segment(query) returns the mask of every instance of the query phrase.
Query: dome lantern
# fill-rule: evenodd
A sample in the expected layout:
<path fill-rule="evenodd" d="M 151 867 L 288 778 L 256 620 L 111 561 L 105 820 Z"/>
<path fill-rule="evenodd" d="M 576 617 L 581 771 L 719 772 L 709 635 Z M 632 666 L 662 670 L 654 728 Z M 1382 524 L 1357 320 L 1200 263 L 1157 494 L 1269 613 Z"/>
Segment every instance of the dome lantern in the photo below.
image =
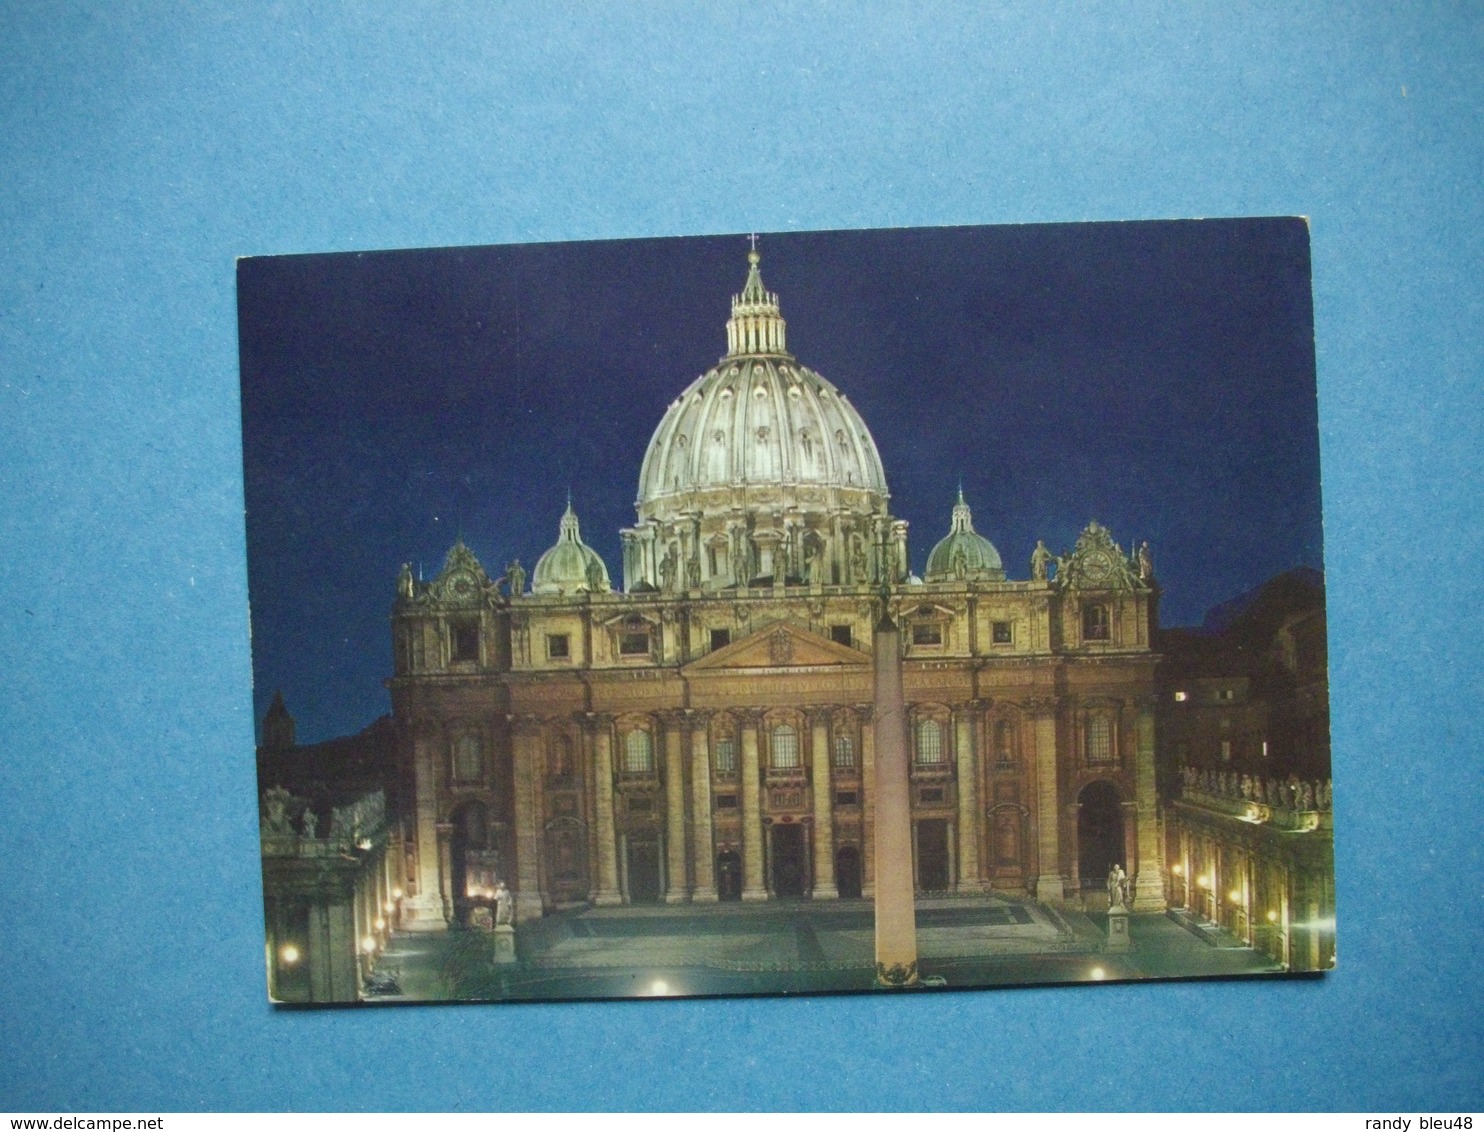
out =
<path fill-rule="evenodd" d="M 728 357 L 755 354 L 789 357 L 786 347 L 786 323 L 782 317 L 777 295 L 766 290 L 760 276 L 760 254 L 756 248 L 756 237 L 752 236 L 753 245 L 748 254 L 749 273 L 741 293 L 733 296 L 731 304 L 732 315 L 727 323 Z"/>

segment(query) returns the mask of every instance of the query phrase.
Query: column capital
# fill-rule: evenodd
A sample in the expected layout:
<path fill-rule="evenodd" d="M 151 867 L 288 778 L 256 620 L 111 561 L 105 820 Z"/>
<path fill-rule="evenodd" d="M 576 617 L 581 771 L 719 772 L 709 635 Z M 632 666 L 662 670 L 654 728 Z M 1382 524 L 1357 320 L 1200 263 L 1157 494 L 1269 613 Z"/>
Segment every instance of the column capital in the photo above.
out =
<path fill-rule="evenodd" d="M 594 732 L 609 728 L 613 725 L 615 717 L 611 713 L 589 712 L 577 713 L 576 718 L 586 730 Z"/>
<path fill-rule="evenodd" d="M 734 708 L 729 710 L 741 727 L 759 728 L 766 713 L 764 709 L 756 708 Z"/>
<path fill-rule="evenodd" d="M 667 729 L 682 729 L 687 724 L 688 711 L 678 708 L 665 708 L 656 710 L 650 713 L 653 717 Z"/>
<path fill-rule="evenodd" d="M 1053 697 L 1029 697 L 1021 701 L 1021 708 L 1025 713 L 1034 717 L 1044 717 L 1053 716 L 1057 713 L 1058 701 Z"/>
<path fill-rule="evenodd" d="M 835 709 L 829 706 L 808 706 L 801 709 L 810 728 L 822 725 L 827 726 L 831 720 Z"/>
<path fill-rule="evenodd" d="M 873 718 L 874 712 L 874 705 L 868 703 L 854 705 L 852 709 L 858 720 L 863 725 L 870 724 Z"/>
<path fill-rule="evenodd" d="M 709 731 L 712 716 L 716 713 L 708 709 L 685 709 L 683 714 L 685 721 L 693 731 Z"/>
<path fill-rule="evenodd" d="M 509 714 L 505 717 L 517 735 L 528 736 L 539 734 L 543 725 L 543 721 L 538 715 L 527 713 Z"/>

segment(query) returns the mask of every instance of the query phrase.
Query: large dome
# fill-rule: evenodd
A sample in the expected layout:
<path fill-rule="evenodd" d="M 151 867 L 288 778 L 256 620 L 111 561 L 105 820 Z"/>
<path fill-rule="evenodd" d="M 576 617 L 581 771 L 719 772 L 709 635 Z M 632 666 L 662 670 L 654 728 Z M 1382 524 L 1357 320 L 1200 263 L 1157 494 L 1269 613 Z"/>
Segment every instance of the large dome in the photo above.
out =
<path fill-rule="evenodd" d="M 671 403 L 652 436 L 641 469 L 637 502 L 638 524 L 623 533 L 626 589 L 708 590 L 767 582 L 862 586 L 906 576 L 906 524 L 889 518 L 887 482 L 875 443 L 859 413 L 832 383 L 798 362 L 787 350 L 786 327 L 776 295 L 764 289 L 754 246 L 744 289 L 733 297 L 727 330 L 728 353 Z"/>
<path fill-rule="evenodd" d="M 729 352 L 717 365 L 693 382 L 670 406 L 651 439 L 641 470 L 637 505 L 642 519 L 686 511 L 729 510 L 738 505 L 737 491 L 770 486 L 838 488 L 850 495 L 874 495 L 883 509 L 888 488 L 877 447 L 859 413 L 831 382 L 799 363 L 786 351 L 785 328 L 776 296 L 763 290 L 756 251 L 749 254 L 750 272 L 742 294 L 734 298 L 728 328 Z"/>

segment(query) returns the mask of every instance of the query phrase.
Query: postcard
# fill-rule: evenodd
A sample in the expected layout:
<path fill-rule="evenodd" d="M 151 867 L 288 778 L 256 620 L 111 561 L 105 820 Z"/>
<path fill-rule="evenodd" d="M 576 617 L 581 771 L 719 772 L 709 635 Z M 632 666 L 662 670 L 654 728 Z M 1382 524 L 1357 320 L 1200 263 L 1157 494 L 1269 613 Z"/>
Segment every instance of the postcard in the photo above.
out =
<path fill-rule="evenodd" d="M 942 989 L 1323 971 L 1334 964 L 1335 933 L 1325 608 L 1309 238 L 1300 217 L 758 234 L 244 258 L 237 269 L 267 988 L 274 1003 L 541 1000 Z"/>

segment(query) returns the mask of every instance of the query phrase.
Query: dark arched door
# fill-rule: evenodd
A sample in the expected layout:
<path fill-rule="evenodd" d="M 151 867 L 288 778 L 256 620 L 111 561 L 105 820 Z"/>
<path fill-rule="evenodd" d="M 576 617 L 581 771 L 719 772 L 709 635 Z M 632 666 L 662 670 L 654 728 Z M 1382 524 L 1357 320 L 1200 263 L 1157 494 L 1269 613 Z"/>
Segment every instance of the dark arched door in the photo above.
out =
<path fill-rule="evenodd" d="M 1124 830 L 1121 793 L 1111 782 L 1097 781 L 1087 785 L 1079 794 L 1078 823 L 1078 857 L 1081 886 L 1088 889 L 1106 887 L 1108 874 L 1113 864 L 1122 865 L 1126 871 L 1131 871 L 1125 857 Z"/>
<path fill-rule="evenodd" d="M 843 846 L 836 855 L 836 877 L 839 896 L 843 898 L 859 898 L 862 894 L 862 881 L 861 858 L 858 850 L 852 846 Z"/>

